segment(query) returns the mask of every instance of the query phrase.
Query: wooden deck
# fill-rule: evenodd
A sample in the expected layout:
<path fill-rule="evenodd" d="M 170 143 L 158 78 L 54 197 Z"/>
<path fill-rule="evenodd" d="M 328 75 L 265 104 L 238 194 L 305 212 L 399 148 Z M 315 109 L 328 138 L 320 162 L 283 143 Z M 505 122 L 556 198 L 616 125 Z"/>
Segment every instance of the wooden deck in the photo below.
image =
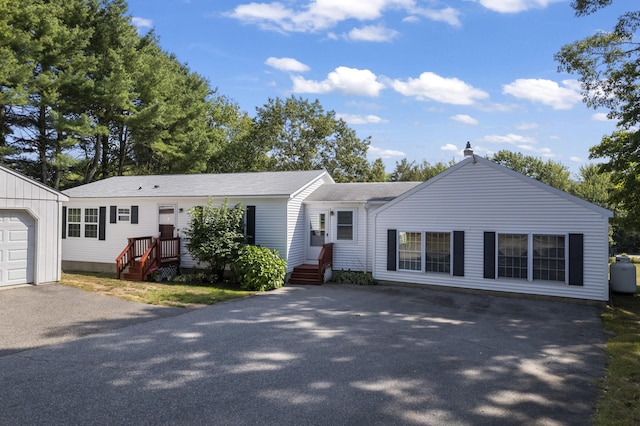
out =
<path fill-rule="evenodd" d="M 144 236 L 144 237 L 129 238 L 127 246 L 116 259 L 117 280 L 123 278 L 128 280 L 137 281 L 142 281 L 147 279 L 149 275 L 153 270 L 167 266 L 180 266 L 180 238 L 156 238 Z"/>

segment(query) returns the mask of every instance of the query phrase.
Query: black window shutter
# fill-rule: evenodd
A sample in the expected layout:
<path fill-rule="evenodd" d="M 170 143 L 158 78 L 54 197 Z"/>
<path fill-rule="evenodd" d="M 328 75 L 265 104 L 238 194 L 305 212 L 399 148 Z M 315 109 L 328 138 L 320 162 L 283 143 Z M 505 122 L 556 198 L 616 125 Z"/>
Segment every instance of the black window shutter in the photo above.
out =
<path fill-rule="evenodd" d="M 62 239 L 66 239 L 67 227 L 67 208 L 68 207 L 64 206 L 62 208 Z"/>
<path fill-rule="evenodd" d="M 256 206 L 247 206 L 246 211 L 246 222 L 247 220 L 246 226 L 247 242 L 251 245 L 255 245 L 255 236 L 256 228 L 255 224 L 256 214 Z"/>
<path fill-rule="evenodd" d="M 583 286 L 583 268 L 584 264 L 583 249 L 583 234 L 569 234 L 569 285 L 579 286 Z"/>
<path fill-rule="evenodd" d="M 131 206 L 131 223 L 134 224 L 138 224 L 138 206 Z"/>
<path fill-rule="evenodd" d="M 464 231 L 453 231 L 453 276 L 464 276 L 464 254 L 465 248 Z"/>
<path fill-rule="evenodd" d="M 117 223 L 117 206 L 110 206 L 110 223 Z"/>
<path fill-rule="evenodd" d="M 394 229 L 388 229 L 387 234 L 387 271 L 396 271 L 397 242 L 397 231 Z"/>
<path fill-rule="evenodd" d="M 99 209 L 99 228 L 98 232 L 99 240 L 105 240 L 106 238 L 106 207 L 102 206 Z"/>
<path fill-rule="evenodd" d="M 495 274 L 496 238 L 496 232 L 484 232 L 484 278 L 495 279 Z"/>

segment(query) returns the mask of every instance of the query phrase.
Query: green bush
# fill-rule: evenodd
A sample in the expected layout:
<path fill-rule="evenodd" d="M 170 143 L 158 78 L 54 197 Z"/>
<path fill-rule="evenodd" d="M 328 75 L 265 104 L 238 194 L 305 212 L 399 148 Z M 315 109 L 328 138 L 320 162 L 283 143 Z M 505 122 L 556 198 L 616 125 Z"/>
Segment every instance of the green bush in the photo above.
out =
<path fill-rule="evenodd" d="M 231 268 L 235 278 L 240 283 L 242 290 L 257 291 L 263 291 L 272 290 L 283 286 L 286 275 L 286 261 L 279 257 L 278 252 L 265 247 L 257 246 L 246 246 L 240 249 L 238 257 L 231 263 Z"/>
<path fill-rule="evenodd" d="M 338 271 L 334 271 L 332 280 L 334 283 L 347 284 L 368 285 L 372 285 L 376 284 L 376 283 L 371 273 L 366 273 L 361 271 L 342 270 Z"/>

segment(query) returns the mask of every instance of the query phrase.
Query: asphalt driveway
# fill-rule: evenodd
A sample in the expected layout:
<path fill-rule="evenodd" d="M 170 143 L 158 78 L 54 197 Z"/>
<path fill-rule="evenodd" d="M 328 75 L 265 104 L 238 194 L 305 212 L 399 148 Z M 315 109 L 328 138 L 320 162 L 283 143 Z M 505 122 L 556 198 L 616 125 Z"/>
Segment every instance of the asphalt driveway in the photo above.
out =
<path fill-rule="evenodd" d="M 10 353 L 0 357 L 0 424 L 79 424 L 344 425 L 464 425 L 491 424 L 589 425 L 598 391 L 593 381 L 604 375 L 604 337 L 595 307 L 560 303 L 432 291 L 422 289 L 378 286 L 368 287 L 329 285 L 318 287 L 286 287 L 276 291 L 214 305 L 175 316 L 140 323 L 41 348 Z"/>

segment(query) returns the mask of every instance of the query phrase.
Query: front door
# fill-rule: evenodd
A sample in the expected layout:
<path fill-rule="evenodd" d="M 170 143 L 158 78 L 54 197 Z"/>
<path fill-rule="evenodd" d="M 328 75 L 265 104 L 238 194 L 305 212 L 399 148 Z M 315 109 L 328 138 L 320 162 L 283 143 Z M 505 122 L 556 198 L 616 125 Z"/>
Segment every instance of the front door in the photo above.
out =
<path fill-rule="evenodd" d="M 308 233 L 307 258 L 307 263 L 316 263 L 323 245 L 327 241 L 328 221 L 328 213 L 325 211 L 318 211 L 314 212 L 309 212 L 308 219 Z"/>
<path fill-rule="evenodd" d="M 175 218 L 175 213 L 176 209 L 175 205 L 159 205 L 159 230 L 160 238 L 174 238 Z"/>

